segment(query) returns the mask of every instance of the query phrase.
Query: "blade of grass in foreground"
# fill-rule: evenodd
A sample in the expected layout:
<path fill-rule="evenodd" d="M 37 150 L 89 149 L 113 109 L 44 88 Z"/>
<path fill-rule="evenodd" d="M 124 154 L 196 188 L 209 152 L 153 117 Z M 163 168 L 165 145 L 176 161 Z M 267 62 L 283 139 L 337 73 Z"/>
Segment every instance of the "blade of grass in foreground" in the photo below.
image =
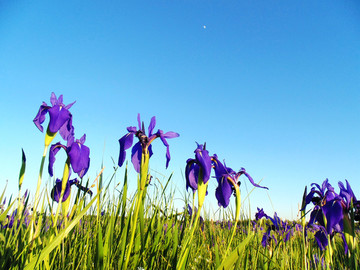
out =
<path fill-rule="evenodd" d="M 254 234 L 252 233 L 244 239 L 232 253 L 227 257 L 217 269 L 219 270 L 224 269 L 231 269 L 235 264 L 239 258 L 241 256 L 242 256 L 244 250 L 251 239 L 253 238 Z"/>
<path fill-rule="evenodd" d="M 63 231 L 58 234 L 48 246 L 44 248 L 37 258 L 33 258 L 30 262 L 30 263 L 26 265 L 25 270 L 27 270 L 34 269 L 37 264 L 38 263 L 42 262 L 50 253 L 53 249 L 57 247 L 61 242 L 68 234 L 72 229 L 79 221 L 85 214 L 98 197 L 99 195 L 98 193 L 89 203 L 79 214 L 79 215 L 75 217 Z"/>

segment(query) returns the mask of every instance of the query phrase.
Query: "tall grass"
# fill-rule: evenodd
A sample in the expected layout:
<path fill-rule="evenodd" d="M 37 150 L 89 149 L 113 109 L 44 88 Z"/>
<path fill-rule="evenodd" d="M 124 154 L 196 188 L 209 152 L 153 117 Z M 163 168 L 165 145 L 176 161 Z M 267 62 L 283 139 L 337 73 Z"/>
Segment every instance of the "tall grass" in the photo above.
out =
<path fill-rule="evenodd" d="M 0 218 L 2 225 L 0 236 L 1 269 L 122 269 L 128 260 L 127 269 L 173 269 L 178 263 L 181 251 L 190 231 L 191 217 L 187 211 L 174 208 L 174 193 L 171 189 L 171 175 L 164 183 L 155 181 L 148 187 L 149 193 L 144 199 L 143 222 L 132 228 L 133 216 L 137 195 L 130 196 L 127 192 L 128 186 L 127 170 L 126 169 L 118 191 L 110 190 L 110 184 L 114 176 L 104 187 L 99 178 L 98 191 L 89 201 L 88 196 L 79 192 L 74 196 L 69 216 L 60 216 L 54 226 L 54 205 L 46 191 L 42 193 L 40 201 L 41 207 L 38 213 L 33 238 L 29 238 L 31 228 L 26 225 L 26 219 L 32 219 L 27 210 L 32 206 L 28 196 L 9 199 L 2 207 Z M 262 240 L 266 227 L 264 220 L 256 222 L 242 218 L 237 225 L 234 237 L 225 260 L 225 254 L 232 235 L 232 213 L 225 211 L 226 220 L 217 221 L 206 219 L 198 226 L 190 243 L 190 251 L 186 261 L 186 269 L 326 269 L 325 253 L 320 250 L 314 240 L 314 236 L 308 230 L 304 244 L 304 232 L 295 230 L 289 241 L 284 242 L 281 235 L 272 230 L 273 239 L 268 246 L 262 247 Z M 332 269 L 352 269 L 349 259 L 344 250 L 342 239 L 334 236 L 333 240 Z M 131 234 L 131 230 L 136 230 L 131 251 L 128 255 Z M 9 229 L 10 218 L 17 208 L 14 222 Z M 355 257 L 359 259 L 360 251 L 356 248 Z M 190 201 L 184 198 L 184 208 Z M 359 234 L 357 229 L 355 238 L 359 239 Z M 5 191 L 0 198 L 3 202 Z M 201 213 L 209 217 L 211 213 Z"/>

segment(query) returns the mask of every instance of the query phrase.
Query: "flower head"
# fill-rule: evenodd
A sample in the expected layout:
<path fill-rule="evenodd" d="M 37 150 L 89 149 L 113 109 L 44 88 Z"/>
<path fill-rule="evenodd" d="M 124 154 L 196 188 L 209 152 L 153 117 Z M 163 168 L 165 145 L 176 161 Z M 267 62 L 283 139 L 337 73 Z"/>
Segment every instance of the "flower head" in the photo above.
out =
<path fill-rule="evenodd" d="M 198 185 L 199 175 L 201 175 L 203 183 L 206 184 L 210 177 L 211 171 L 211 158 L 208 151 L 206 149 L 206 145 L 201 145 L 197 144 L 196 150 L 194 151 L 195 155 L 195 159 L 188 159 L 186 163 L 185 173 L 186 181 L 186 187 L 188 191 L 189 186 L 194 192 L 198 189 Z"/>
<path fill-rule="evenodd" d="M 44 101 L 39 110 L 33 121 L 40 131 L 43 132 L 42 124 L 45 120 L 46 113 L 49 113 L 50 117 L 49 125 L 48 126 L 48 130 L 52 133 L 60 132 L 60 134 L 64 140 L 68 139 L 69 135 L 73 135 L 74 131 L 72 124 L 72 114 L 68 111 L 75 102 L 67 105 L 63 105 L 63 97 L 61 94 L 57 100 L 55 93 L 52 93 L 50 100 L 52 106 L 48 106 Z"/>
<path fill-rule="evenodd" d="M 132 148 L 132 157 L 131 159 L 134 167 L 137 172 L 140 173 L 140 168 L 142 156 L 144 154 L 148 154 L 150 158 L 152 154 L 151 144 L 156 138 L 160 138 L 166 148 L 166 167 L 167 169 L 170 159 L 169 145 L 166 139 L 178 137 L 180 134 L 173 132 L 167 132 L 165 133 L 161 130 L 159 130 L 155 133 L 153 133 L 154 127 L 155 129 L 156 119 L 154 115 L 151 119 L 148 129 L 148 135 L 146 135 L 144 124 L 140 120 L 140 115 L 139 113 L 137 118 L 138 122 L 138 129 L 133 126 L 127 128 L 128 133 L 119 139 L 120 149 L 118 164 L 121 168 L 125 160 L 126 156 L 126 150 L 130 148 L 133 144 L 133 139 L 135 135 L 139 140 Z"/>
<path fill-rule="evenodd" d="M 214 167 L 216 178 L 218 182 L 218 186 L 216 190 L 216 197 L 218 201 L 218 204 L 226 208 L 229 203 L 231 195 L 238 189 L 240 185 L 240 181 L 237 180 L 241 175 L 245 175 L 253 186 L 268 189 L 268 188 L 259 185 L 255 183 L 251 176 L 248 174 L 244 168 L 242 168 L 237 172 L 223 164 L 219 161 L 216 155 L 212 159 L 212 163 Z"/>
<path fill-rule="evenodd" d="M 73 136 L 69 139 L 66 147 L 59 142 L 51 146 L 49 154 L 49 162 L 48 169 L 50 176 L 53 176 L 53 165 L 55 161 L 55 156 L 61 148 L 65 150 L 67 154 L 72 168 L 75 173 L 81 178 L 87 173 L 90 163 L 90 149 L 84 145 L 86 137 L 85 133 L 79 140 L 74 140 Z"/>
<path fill-rule="evenodd" d="M 81 190 L 91 195 L 92 197 L 92 191 L 89 189 L 80 185 L 79 180 L 75 179 L 73 179 L 67 181 L 62 200 L 63 202 L 67 200 L 70 194 L 71 190 L 71 186 L 75 185 Z M 62 186 L 62 180 L 61 180 L 57 178 L 54 186 L 52 190 L 51 191 L 51 197 L 54 201 L 59 202 L 61 196 Z"/>

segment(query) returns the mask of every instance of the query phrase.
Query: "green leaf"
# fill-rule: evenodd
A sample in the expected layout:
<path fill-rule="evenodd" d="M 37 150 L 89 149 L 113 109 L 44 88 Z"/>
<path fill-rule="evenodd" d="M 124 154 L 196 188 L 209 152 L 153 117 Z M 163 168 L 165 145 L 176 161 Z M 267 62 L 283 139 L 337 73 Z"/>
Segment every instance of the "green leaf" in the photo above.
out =
<path fill-rule="evenodd" d="M 15 201 L 15 199 L 7 208 L 0 216 L 0 222 L 3 222 L 5 219 L 7 215 L 7 214 L 11 208 Z"/>
<path fill-rule="evenodd" d="M 37 263 L 41 263 L 50 253 L 52 250 L 59 246 L 61 242 L 69 233 L 73 228 L 85 214 L 98 197 L 99 195 L 98 193 L 81 212 L 70 222 L 68 226 L 55 237 L 52 242 L 47 245 L 41 252 L 38 256 L 34 258 L 28 263 L 24 269 L 27 270 L 34 269 L 37 264 Z"/>
<path fill-rule="evenodd" d="M 242 255 L 244 251 L 244 250 L 251 239 L 253 238 L 254 234 L 251 234 L 246 237 L 243 242 L 239 244 L 237 248 L 227 257 L 223 260 L 222 264 L 217 268 L 218 270 L 223 269 L 230 269 L 234 266 L 237 261 Z"/>
<path fill-rule="evenodd" d="M 97 269 L 101 269 L 103 265 L 104 253 L 103 243 L 102 230 L 100 223 L 98 223 L 98 232 L 97 251 L 96 249 L 97 257 Z"/>
<path fill-rule="evenodd" d="M 19 189 L 21 188 L 23 181 L 25 172 L 26 164 L 26 158 L 23 148 L 22 150 L 22 163 L 19 175 Z"/>

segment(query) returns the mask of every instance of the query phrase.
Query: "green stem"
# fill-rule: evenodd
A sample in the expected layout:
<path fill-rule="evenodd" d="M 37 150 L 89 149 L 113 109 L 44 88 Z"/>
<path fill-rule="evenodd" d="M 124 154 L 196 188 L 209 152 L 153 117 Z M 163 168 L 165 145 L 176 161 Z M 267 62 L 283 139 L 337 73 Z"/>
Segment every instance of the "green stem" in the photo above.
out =
<path fill-rule="evenodd" d="M 137 195 L 134 213 L 132 217 L 131 228 L 132 229 L 131 233 L 130 240 L 126 254 L 126 260 L 123 269 L 128 269 L 128 265 L 130 258 L 130 256 L 134 241 L 136 229 L 137 229 L 137 221 L 139 213 L 140 208 L 144 209 L 143 204 L 144 206 L 144 197 L 145 199 L 144 192 L 146 191 L 145 187 L 146 187 L 148 177 L 149 159 L 149 154 L 146 148 L 142 153 L 142 157 L 140 169 L 140 180 L 138 188 L 138 193 Z"/>
<path fill-rule="evenodd" d="M 65 163 L 64 168 L 62 182 L 62 187 L 60 196 L 58 204 L 54 222 L 53 227 L 56 227 L 57 223 L 57 221 L 60 209 L 62 207 L 62 203 L 63 197 L 66 187 L 69 178 L 70 170 L 70 161 L 69 157 L 68 157 Z M 63 215 L 66 216 L 66 210 L 64 209 L 63 211 Z M 67 202 L 71 199 L 67 198 Z M 66 207 L 66 204 L 65 206 L 63 208 L 67 208 Z"/>
<path fill-rule="evenodd" d="M 185 265 L 189 252 L 190 248 L 190 244 L 194 235 L 194 233 L 197 228 L 198 221 L 200 216 L 200 214 L 204 200 L 205 200 L 206 192 L 209 181 L 206 183 L 203 182 L 203 178 L 201 170 L 200 170 L 198 178 L 198 191 L 197 189 L 198 197 L 198 211 L 197 211 L 193 226 L 189 228 L 191 228 L 190 237 L 188 238 L 187 239 L 180 255 L 179 263 L 177 265 L 176 269 L 184 269 Z"/>
<path fill-rule="evenodd" d="M 236 211 L 235 222 L 232 234 L 226 251 L 224 256 L 224 260 L 226 259 L 227 253 L 228 253 L 232 242 L 236 231 L 237 225 L 240 215 L 241 201 L 241 197 L 239 188 L 236 184 L 235 186 L 236 196 Z"/>

